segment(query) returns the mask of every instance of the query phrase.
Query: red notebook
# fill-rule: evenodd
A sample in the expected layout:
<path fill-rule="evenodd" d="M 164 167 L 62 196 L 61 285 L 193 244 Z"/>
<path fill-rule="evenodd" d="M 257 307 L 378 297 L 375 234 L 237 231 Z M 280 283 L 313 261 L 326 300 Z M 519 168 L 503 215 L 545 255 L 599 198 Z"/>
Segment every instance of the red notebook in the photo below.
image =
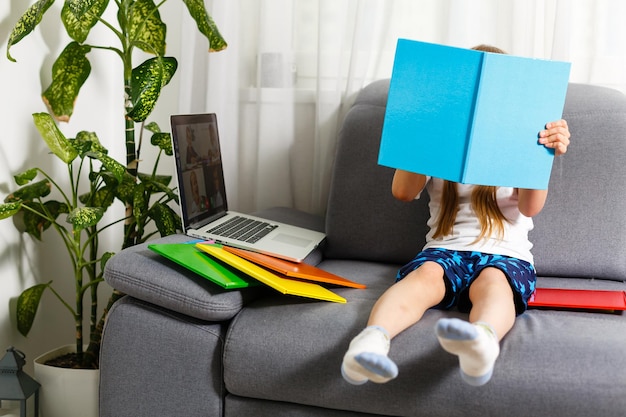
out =
<path fill-rule="evenodd" d="M 626 310 L 626 291 L 592 290 L 583 290 L 552 288 L 536 288 L 535 292 L 531 297 L 528 303 L 529 307 L 546 307 L 576 309 L 605 310 Z"/>

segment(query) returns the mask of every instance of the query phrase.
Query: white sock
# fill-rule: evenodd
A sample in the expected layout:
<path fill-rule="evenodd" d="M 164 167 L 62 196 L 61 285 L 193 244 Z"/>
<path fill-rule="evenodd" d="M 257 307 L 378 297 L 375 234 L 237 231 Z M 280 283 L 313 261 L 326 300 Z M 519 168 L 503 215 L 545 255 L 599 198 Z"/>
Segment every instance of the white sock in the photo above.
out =
<path fill-rule="evenodd" d="M 348 350 L 344 356 L 341 370 L 345 380 L 356 385 L 365 384 L 368 380 L 378 383 L 384 383 L 396 377 L 398 372 L 397 367 L 393 361 L 387 357 L 390 346 L 390 339 L 386 330 L 378 326 L 368 326 L 351 341 Z"/>
<path fill-rule="evenodd" d="M 455 318 L 449 319 L 438 320 L 436 327 L 437 336 L 442 347 L 448 352 L 458 356 L 462 377 L 470 385 L 479 386 L 488 382 L 492 376 L 494 364 L 499 354 L 500 349 L 497 337 L 493 329 L 487 323 L 471 323 Z"/>

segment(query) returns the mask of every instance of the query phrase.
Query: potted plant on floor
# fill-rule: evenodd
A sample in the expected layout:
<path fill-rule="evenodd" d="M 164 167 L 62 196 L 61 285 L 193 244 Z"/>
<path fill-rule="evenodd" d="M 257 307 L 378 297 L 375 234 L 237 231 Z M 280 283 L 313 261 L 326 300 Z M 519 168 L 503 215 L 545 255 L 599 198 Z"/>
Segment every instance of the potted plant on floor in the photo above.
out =
<path fill-rule="evenodd" d="M 122 164 L 109 157 L 107 149 L 102 146 L 94 133 L 81 132 L 73 139 L 66 138 L 48 113 L 39 113 L 32 115 L 35 125 L 51 151 L 65 166 L 69 183 L 65 186 L 41 168 L 33 168 L 15 176 L 16 183 L 23 186 L 8 196 L 0 207 L 0 219 L 12 216 L 17 228 L 39 240 L 45 230 L 56 230 L 71 263 L 75 290 L 75 300 L 62 298 L 53 280 L 26 289 L 18 298 L 16 315 L 18 330 L 25 336 L 29 333 L 40 301 L 45 291 L 51 291 L 71 314 L 75 328 L 76 340 L 74 345 L 63 346 L 35 360 L 35 374 L 42 386 L 41 405 L 47 417 L 64 416 L 64 417 L 97 415 L 98 353 L 103 317 L 98 318 L 98 290 L 107 260 L 112 256 L 111 252 L 102 252 L 99 247 L 100 234 L 115 223 L 123 221 L 123 216 L 104 225 L 103 216 L 117 198 L 125 199 L 124 194 L 132 192 L 137 186 Z M 140 222 L 154 221 L 162 235 L 176 232 L 177 221 L 173 214 L 163 215 L 147 214 Z M 154 186 L 146 195 L 155 199 L 154 204 L 166 204 L 177 197 L 172 190 Z M 68 398 L 67 394 L 57 394 L 54 390 L 68 389 L 76 393 L 72 403 L 54 402 L 58 398 Z M 155 176 L 144 179 L 143 184 L 148 185 L 156 182 L 166 187 L 170 179 Z M 83 331 L 83 318 L 89 315 L 89 333 Z M 163 141 L 160 152 L 170 153 L 171 145 Z M 113 302 L 121 295 L 115 291 L 109 302 Z M 52 381 L 64 380 L 63 384 L 47 384 L 48 379 Z M 83 351 L 82 346 L 87 343 L 86 334 L 89 334 L 89 347 Z"/>
<path fill-rule="evenodd" d="M 181 221 L 168 204 L 178 198 L 170 185 L 171 178 L 156 175 L 158 163 L 162 153 L 171 154 L 170 136 L 153 123 L 145 124 L 157 101 L 162 88 L 167 85 L 177 69 L 177 59 L 165 55 L 166 28 L 158 10 L 167 0 L 156 3 L 152 0 L 65 0 L 59 20 L 72 40 L 63 50 L 52 66 L 52 83 L 41 95 L 51 112 L 33 114 L 36 127 L 54 155 L 67 166 L 67 178 L 55 178 L 37 167 L 16 176 L 16 183 L 23 187 L 10 195 L 0 207 L 0 218 L 14 217 L 25 232 L 38 239 L 46 228 L 56 230 L 64 243 L 74 271 L 75 303 L 66 301 L 55 291 L 53 282 L 39 284 L 24 291 L 17 303 L 18 328 L 24 334 L 28 333 L 43 293 L 50 290 L 72 314 L 76 329 L 75 356 L 83 367 L 97 368 L 100 337 L 108 306 L 104 308 L 104 314 L 98 318 L 97 296 L 98 284 L 102 282 L 102 272 L 110 253 L 101 253 L 98 243 L 99 234 L 112 224 L 103 225 L 103 216 L 116 199 L 123 202 L 125 210 L 119 217 L 124 223 L 124 233 L 120 240 L 122 249 L 143 242 L 152 235 L 145 227 L 152 222 L 161 235 L 174 233 Z M 126 162 L 121 164 L 112 158 L 93 132 L 82 131 L 73 139 L 66 138 L 57 126 L 56 121 L 68 122 L 73 112 L 75 99 L 91 71 L 88 55 L 94 51 L 101 51 L 119 59 L 123 70 L 123 79 L 120 85 L 120 105 L 125 107 L 125 132 L 119 136 L 126 144 Z M 19 19 L 8 40 L 7 58 L 14 61 L 10 49 L 37 27 L 55 0 L 37 0 Z M 227 46 L 201 0 L 182 0 L 199 29 L 209 42 L 211 51 L 220 51 Z M 141 146 L 145 132 L 151 132 L 151 143 L 159 147 L 158 155 L 149 173 L 143 174 L 139 171 Z M 119 42 L 115 45 L 94 45 L 87 42 L 90 30 L 97 25 L 110 30 Z M 83 350 L 87 341 L 83 331 L 84 305 L 87 296 L 90 304 L 89 347 Z M 103 16 L 108 7 L 115 8 L 117 22 L 108 21 Z M 143 55 L 140 51 L 153 55 L 137 65 L 134 61 Z M 114 290 L 109 305 L 121 295 Z M 43 176 L 42 180 L 34 181 L 37 175 Z"/>

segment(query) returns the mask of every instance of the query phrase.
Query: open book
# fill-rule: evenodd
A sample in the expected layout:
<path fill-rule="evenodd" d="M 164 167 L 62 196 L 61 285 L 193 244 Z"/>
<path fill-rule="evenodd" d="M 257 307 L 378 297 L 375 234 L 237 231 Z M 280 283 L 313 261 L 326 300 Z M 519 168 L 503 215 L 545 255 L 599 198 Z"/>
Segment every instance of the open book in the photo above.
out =
<path fill-rule="evenodd" d="M 561 119 L 568 84 L 570 63 L 533 59 L 399 39 L 397 45 L 386 110 L 378 164 L 461 183 L 541 189 L 547 188 L 555 152 L 538 143 L 538 133 L 545 128 L 545 123 Z"/>

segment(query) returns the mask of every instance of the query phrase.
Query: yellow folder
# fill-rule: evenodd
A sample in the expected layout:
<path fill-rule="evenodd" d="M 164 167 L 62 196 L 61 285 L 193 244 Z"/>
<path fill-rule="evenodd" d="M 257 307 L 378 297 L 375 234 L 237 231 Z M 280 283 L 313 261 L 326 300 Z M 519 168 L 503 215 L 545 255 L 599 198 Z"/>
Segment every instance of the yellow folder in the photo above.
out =
<path fill-rule="evenodd" d="M 288 294 L 334 302 L 346 303 L 346 299 L 323 287 L 314 283 L 300 281 L 282 277 L 238 256 L 226 251 L 219 245 L 201 243 L 197 243 L 196 246 L 203 251 L 223 262 L 242 271 L 248 275 L 273 288 L 284 294 Z"/>

